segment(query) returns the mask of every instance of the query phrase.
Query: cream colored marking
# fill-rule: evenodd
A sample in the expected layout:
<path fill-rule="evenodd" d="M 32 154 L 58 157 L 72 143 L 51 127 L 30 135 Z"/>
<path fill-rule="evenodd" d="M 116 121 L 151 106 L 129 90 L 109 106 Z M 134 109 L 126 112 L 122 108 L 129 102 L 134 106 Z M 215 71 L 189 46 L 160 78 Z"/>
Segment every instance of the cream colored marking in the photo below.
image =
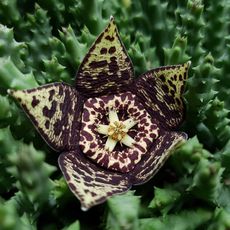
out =
<path fill-rule="evenodd" d="M 126 120 L 122 123 L 125 125 L 125 126 L 127 130 L 131 129 L 133 127 L 137 124 L 137 120 L 136 122 L 133 118 L 130 118 Z"/>
<path fill-rule="evenodd" d="M 110 152 L 112 152 L 115 147 L 117 143 L 118 142 L 110 137 L 108 137 L 105 145 L 105 149 L 109 151 Z"/>
<path fill-rule="evenodd" d="M 108 135 L 108 133 L 109 125 L 105 125 L 101 124 L 99 126 L 98 124 L 97 131 L 97 132 L 104 135 Z"/>
<path fill-rule="evenodd" d="M 119 119 L 117 113 L 115 109 L 110 109 L 109 112 L 109 118 L 110 124 L 112 122 L 119 121 Z"/>
<path fill-rule="evenodd" d="M 126 134 L 122 140 L 121 139 L 121 143 L 129 147 L 132 147 L 135 142 L 135 140 L 127 134 Z"/>
<path fill-rule="evenodd" d="M 105 145 L 105 149 L 111 152 L 113 151 L 117 143 L 119 142 L 131 148 L 135 142 L 135 140 L 126 133 L 131 129 L 131 128 L 137 124 L 137 122 L 132 118 L 130 118 L 124 121 L 125 122 L 119 121 L 119 119 L 117 113 L 115 109 L 111 109 L 110 111 L 109 109 L 109 125 L 99 124 L 97 128 L 98 133 L 105 135 L 108 137 Z"/>

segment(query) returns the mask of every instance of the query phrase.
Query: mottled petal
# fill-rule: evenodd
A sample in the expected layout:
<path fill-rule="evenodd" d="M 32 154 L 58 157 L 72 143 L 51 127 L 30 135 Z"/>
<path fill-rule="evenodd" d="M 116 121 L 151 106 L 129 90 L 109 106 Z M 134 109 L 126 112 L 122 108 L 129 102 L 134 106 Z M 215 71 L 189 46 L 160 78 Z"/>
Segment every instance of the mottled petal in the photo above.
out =
<path fill-rule="evenodd" d="M 54 83 L 32 89 L 26 90 L 9 90 L 9 92 L 20 104 L 36 128 L 44 139 L 53 149 L 57 151 L 68 150 L 75 148 L 79 139 L 79 133 L 83 100 L 81 96 L 77 92 L 74 88 L 66 84 L 60 83 Z"/>
<path fill-rule="evenodd" d="M 135 95 L 128 92 L 115 95 L 108 95 L 96 98 L 87 99 L 84 105 L 82 117 L 82 124 L 80 134 L 80 140 L 79 144 L 82 151 L 94 162 L 105 168 L 125 173 L 131 171 L 140 160 L 144 154 L 148 154 L 148 150 L 154 139 L 157 139 L 160 128 L 157 120 L 153 119 L 148 113 Z M 103 137 L 97 130 L 97 123 L 106 122 L 108 112 L 110 107 L 118 109 L 118 116 L 120 113 L 120 119 L 125 121 L 128 118 L 133 118 L 137 123 L 134 130 L 130 130 L 127 134 L 134 139 L 133 147 L 129 148 L 123 144 L 118 143 L 111 153 L 105 147 L 106 137 Z M 126 144 L 133 143 L 130 139 Z"/>
<path fill-rule="evenodd" d="M 133 67 L 130 58 L 129 58 L 124 46 L 121 41 L 113 18 L 112 17 L 109 25 L 105 29 L 99 36 L 85 57 L 78 71 L 76 79 L 76 86 L 77 90 L 86 96 L 90 97 L 108 94 L 113 94 L 119 92 L 127 87 L 132 81 L 133 75 Z"/>
<path fill-rule="evenodd" d="M 135 168 L 130 174 L 130 179 L 133 185 L 141 184 L 146 182 L 154 176 L 177 146 L 187 139 L 187 135 L 184 133 L 174 132 L 170 132 L 162 131 L 161 135 L 154 142 L 149 151 L 149 155 L 145 155 L 142 160 L 142 161 L 137 164 Z"/>
<path fill-rule="evenodd" d="M 134 87 L 132 87 L 134 92 L 139 98 L 148 110 L 150 114 L 157 118 L 166 129 L 174 129 L 178 127 L 182 123 L 184 119 L 184 112 L 185 114 L 184 103 L 182 97 L 184 90 L 185 82 L 187 78 L 188 73 L 188 69 L 190 65 L 190 61 L 188 63 L 181 65 L 168 66 L 162 67 L 149 71 L 138 78 Z M 138 90 L 135 89 L 138 88 Z"/>
<path fill-rule="evenodd" d="M 93 163 L 89 160 L 77 149 L 77 150 L 64 153 L 60 155 L 59 160 L 59 165 L 62 171 L 70 189 L 76 196 L 80 200 L 81 204 L 82 210 L 86 210 L 93 206 L 103 202 L 109 197 L 115 194 L 119 194 L 124 192 L 128 190 L 131 186 L 126 175 L 108 170 L 105 170 Z"/>

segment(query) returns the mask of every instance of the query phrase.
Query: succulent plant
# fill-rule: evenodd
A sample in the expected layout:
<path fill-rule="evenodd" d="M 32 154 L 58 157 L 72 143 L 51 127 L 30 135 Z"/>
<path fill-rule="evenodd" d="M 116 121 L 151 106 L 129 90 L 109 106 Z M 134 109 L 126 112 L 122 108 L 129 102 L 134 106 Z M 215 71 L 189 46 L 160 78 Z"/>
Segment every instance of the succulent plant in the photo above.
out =
<path fill-rule="evenodd" d="M 0 170 L 0 225 L 2 229 L 167 229 L 228 229 L 230 212 L 229 161 L 229 144 L 230 134 L 229 111 L 230 107 L 229 98 L 229 56 L 230 0 L 216 1 L 212 0 L 162 1 L 157 0 L 143 1 L 120 0 L 116 1 L 94 0 L 45 1 L 41 0 L 1 0 L 0 5 Z M 18 105 L 7 93 L 7 89 L 26 90 L 39 87 L 43 88 L 45 84 L 57 85 L 74 84 L 75 75 L 92 43 L 107 24 L 110 15 L 114 16 L 123 42 L 132 61 L 136 77 L 145 71 L 161 66 L 187 63 L 190 59 L 192 64 L 190 68 L 184 94 L 186 107 L 184 123 L 176 127 L 177 131 L 188 133 L 188 140 L 177 148 L 166 163 L 151 180 L 140 186 L 136 186 L 129 192 L 111 197 L 105 203 L 95 206 L 86 212 L 82 212 L 78 201 L 72 194 L 57 167 L 58 156 L 45 144 Z M 142 89 L 146 90 L 146 85 L 142 85 Z M 160 123 L 164 124 L 163 118 Z"/>

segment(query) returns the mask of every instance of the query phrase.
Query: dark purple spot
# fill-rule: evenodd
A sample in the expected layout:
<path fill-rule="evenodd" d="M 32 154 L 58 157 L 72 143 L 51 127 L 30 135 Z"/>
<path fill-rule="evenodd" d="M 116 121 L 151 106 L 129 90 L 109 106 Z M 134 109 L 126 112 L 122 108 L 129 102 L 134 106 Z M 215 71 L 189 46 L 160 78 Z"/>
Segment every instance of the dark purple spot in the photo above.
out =
<path fill-rule="evenodd" d="M 91 143 L 90 146 L 90 148 L 94 149 L 94 147 L 95 149 L 97 145 L 96 144 L 96 143 Z"/>
<path fill-rule="evenodd" d="M 140 145 L 136 145 L 136 148 L 140 150 L 141 152 L 145 152 L 145 149 L 141 146 Z M 147 138 L 144 138 L 144 141 L 147 142 L 145 139 L 147 139 L 149 141 Z"/>
<path fill-rule="evenodd" d="M 113 57 L 110 57 L 110 61 L 113 62 L 113 61 L 117 61 L 117 58 L 115 56 L 111 56 Z"/>
<path fill-rule="evenodd" d="M 103 101 L 99 101 L 99 103 L 100 107 L 104 108 L 105 104 L 104 105 Z"/>
<path fill-rule="evenodd" d="M 105 178 L 95 177 L 95 181 L 100 183 L 104 183 L 103 184 L 107 181 L 106 180 Z M 102 176 L 102 175 L 101 174 L 101 176 Z"/>
<path fill-rule="evenodd" d="M 90 115 L 88 110 L 86 108 L 83 113 L 83 117 L 82 118 L 84 122 L 88 122 L 89 120 Z"/>
<path fill-rule="evenodd" d="M 138 127 L 138 132 L 144 132 L 145 130 L 146 129 L 142 126 L 140 127 Z"/>
<path fill-rule="evenodd" d="M 61 85 L 59 88 L 59 95 L 62 96 L 63 94 L 63 87 Z"/>
<path fill-rule="evenodd" d="M 165 78 L 164 74 L 161 74 L 159 77 L 164 83 L 166 79 Z"/>
<path fill-rule="evenodd" d="M 178 98 L 175 98 L 176 102 L 178 105 L 182 105 L 181 99 L 180 101 Z"/>
<path fill-rule="evenodd" d="M 97 39 L 97 43 L 101 43 L 100 42 L 104 34 L 103 32 Z M 95 48 L 93 47 L 90 49 L 89 54 L 90 52 L 91 51 L 93 51 L 91 50 Z"/>
<path fill-rule="evenodd" d="M 139 137 L 145 137 L 147 135 L 143 132 L 141 132 L 140 134 L 139 132 Z"/>
<path fill-rule="evenodd" d="M 170 94 L 174 97 L 175 95 L 175 91 L 174 90 L 170 90 Z"/>
<path fill-rule="evenodd" d="M 112 54 L 116 51 L 116 48 L 113 46 L 109 48 L 109 53 Z"/>
<path fill-rule="evenodd" d="M 115 106 L 116 108 L 119 107 L 120 103 L 117 99 L 115 102 Z"/>
<path fill-rule="evenodd" d="M 98 195 L 96 193 L 91 191 L 92 192 L 90 192 L 92 197 L 94 197 Z"/>
<path fill-rule="evenodd" d="M 140 113 L 137 109 L 133 109 L 133 113 L 135 113 L 133 115 L 137 117 L 141 114 Z"/>
<path fill-rule="evenodd" d="M 126 94 L 122 94 L 120 97 L 122 102 L 124 102 L 126 98 Z"/>
<path fill-rule="evenodd" d="M 150 136 L 151 138 L 156 139 L 156 134 L 155 133 L 151 133 Z"/>
<path fill-rule="evenodd" d="M 54 129 L 54 133 L 57 137 L 61 132 L 62 126 L 61 124 L 61 121 L 59 119 L 54 123 L 54 127 L 53 131 Z"/>
<path fill-rule="evenodd" d="M 130 60 L 128 56 L 125 58 L 125 62 L 127 62 L 130 66 Z M 124 50 L 124 49 L 123 48 L 123 50 Z"/>
<path fill-rule="evenodd" d="M 140 119 L 140 120 L 144 118 L 145 118 L 146 114 L 142 114 L 138 119 Z M 139 122 L 142 123 L 142 122 L 143 121 Z"/>
<path fill-rule="evenodd" d="M 69 186 L 71 190 L 76 190 L 76 188 L 74 184 L 72 183 L 68 183 L 68 187 Z"/>
<path fill-rule="evenodd" d="M 95 69 L 96 68 L 100 68 L 104 67 L 108 64 L 106 60 L 101 60 L 103 61 L 93 61 L 88 65 L 92 68 Z"/>
<path fill-rule="evenodd" d="M 137 160 L 138 156 L 138 152 L 137 151 L 133 151 L 129 158 L 130 158 L 131 161 L 133 161 Z"/>
<path fill-rule="evenodd" d="M 45 125 L 46 129 L 49 129 L 50 123 L 50 121 L 46 120 Z"/>
<path fill-rule="evenodd" d="M 104 38 L 107 40 L 111 41 L 111 43 L 114 39 L 114 37 L 108 35 Z"/>
<path fill-rule="evenodd" d="M 173 91 L 176 91 L 176 87 L 173 83 L 173 82 L 169 80 L 168 82 L 170 86 L 175 90 Z"/>
<path fill-rule="evenodd" d="M 46 105 L 43 109 L 43 114 L 46 118 L 47 117 L 51 119 L 54 115 L 56 111 L 57 103 L 56 101 L 52 101 L 51 107 L 49 110 L 47 106 Z"/>
<path fill-rule="evenodd" d="M 70 180 L 70 176 L 67 174 L 65 174 L 66 180 L 69 181 Z"/>
<path fill-rule="evenodd" d="M 85 106 L 89 108 L 92 108 L 92 102 L 89 100 L 88 99 L 85 103 Z"/>
<path fill-rule="evenodd" d="M 102 49 L 101 47 L 100 53 L 102 54 L 106 54 L 107 53 L 107 49 L 103 47 Z"/>
<path fill-rule="evenodd" d="M 87 141 L 92 141 L 93 139 L 93 137 L 90 133 L 83 130 L 82 129 L 82 134 L 81 132 L 82 136 L 84 136 L 85 137 Z"/>
<path fill-rule="evenodd" d="M 51 101 L 53 100 L 53 97 L 55 93 L 55 90 L 53 89 L 49 91 L 49 96 L 48 100 Z"/>
<path fill-rule="evenodd" d="M 38 99 L 37 100 L 35 96 L 33 96 L 32 103 L 31 104 L 33 108 L 37 106 L 40 102 Z"/>

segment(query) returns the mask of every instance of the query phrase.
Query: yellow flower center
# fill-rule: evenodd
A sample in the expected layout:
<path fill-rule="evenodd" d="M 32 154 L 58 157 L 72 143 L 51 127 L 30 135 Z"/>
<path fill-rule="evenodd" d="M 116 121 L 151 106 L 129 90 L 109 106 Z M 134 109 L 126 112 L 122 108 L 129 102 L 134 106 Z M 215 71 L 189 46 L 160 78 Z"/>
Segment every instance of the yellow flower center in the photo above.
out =
<path fill-rule="evenodd" d="M 109 124 L 108 131 L 108 136 L 110 136 L 113 140 L 120 141 L 123 139 L 126 134 L 128 130 L 127 131 L 125 124 L 124 126 L 123 122 L 119 121 L 115 121 L 115 122 Z"/>
<path fill-rule="evenodd" d="M 113 151 L 118 141 L 119 142 L 131 148 L 135 142 L 135 141 L 132 137 L 127 134 L 130 129 L 137 124 L 137 120 L 136 122 L 133 118 L 130 118 L 124 121 L 120 121 L 118 117 L 117 111 L 113 109 L 109 109 L 109 125 L 99 124 L 97 128 L 98 133 L 102 134 L 108 137 L 105 145 L 105 149 L 111 152 Z"/>

